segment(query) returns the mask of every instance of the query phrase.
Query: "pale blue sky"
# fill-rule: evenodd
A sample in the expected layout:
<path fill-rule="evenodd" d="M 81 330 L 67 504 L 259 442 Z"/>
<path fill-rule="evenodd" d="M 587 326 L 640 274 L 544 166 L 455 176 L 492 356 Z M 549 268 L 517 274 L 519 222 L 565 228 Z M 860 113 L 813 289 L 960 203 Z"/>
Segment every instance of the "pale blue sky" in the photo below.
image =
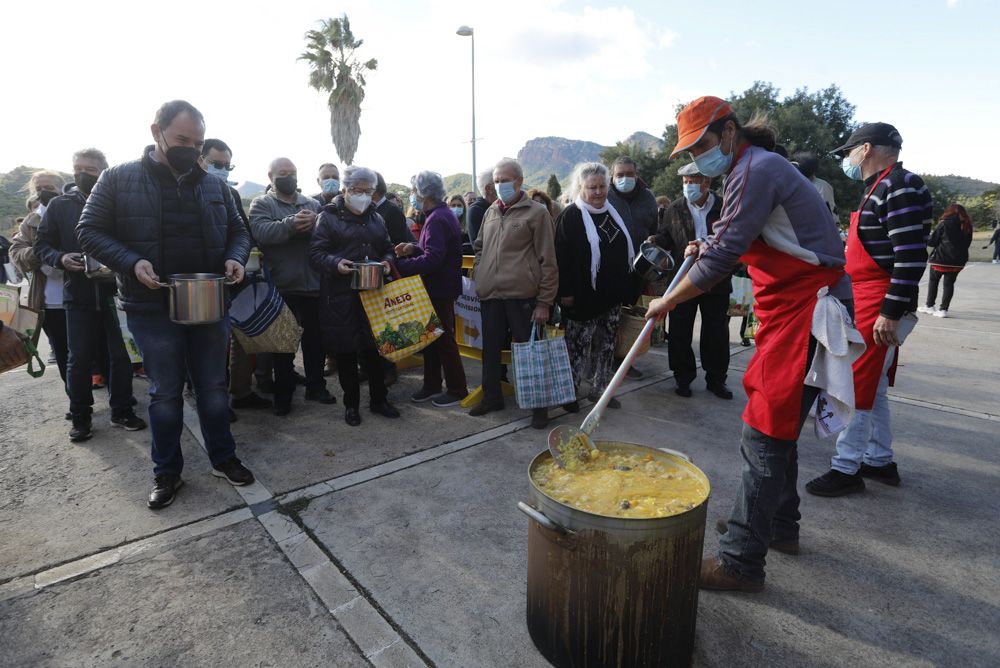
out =
<path fill-rule="evenodd" d="M 295 60 L 303 48 L 302 34 L 318 19 L 348 11 L 356 33 L 367 41 L 361 55 L 380 59 L 379 71 L 371 75 L 361 123 L 363 132 L 355 162 L 381 169 L 391 181 L 401 181 L 422 168 L 447 174 L 470 170 L 469 40 L 454 33 L 465 22 L 476 29 L 479 169 L 515 152 L 531 137 L 555 135 L 610 144 L 638 129 L 660 135 L 676 104 L 703 94 L 725 95 L 765 79 L 790 94 L 799 85 L 815 89 L 836 83 L 857 107 L 857 119 L 894 122 L 904 137 L 903 160 L 923 173 L 956 173 L 1000 182 L 996 159 L 1000 146 L 992 121 L 1000 104 L 1000 53 L 997 46 L 1000 4 L 986 0 L 891 2 L 609 2 L 518 0 L 501 4 L 448 0 L 418 2 L 359 0 L 343 6 L 320 0 L 290 2 L 179 0 L 166 4 L 113 1 L 89 4 L 56 0 L 40 5 L 19 2 L 6 8 L 0 31 L 0 50 L 8 95 L 0 115 L 5 128 L 0 171 L 22 163 L 68 170 L 72 151 L 91 144 L 104 149 L 113 163 L 133 159 L 150 139 L 148 128 L 157 105 L 170 98 L 185 97 L 205 112 L 209 136 L 220 136 L 234 146 L 235 179 L 265 181 L 268 161 L 282 154 L 296 162 L 306 182 L 320 162 L 338 161 L 330 140 L 323 96 L 306 87 L 307 66 Z"/>

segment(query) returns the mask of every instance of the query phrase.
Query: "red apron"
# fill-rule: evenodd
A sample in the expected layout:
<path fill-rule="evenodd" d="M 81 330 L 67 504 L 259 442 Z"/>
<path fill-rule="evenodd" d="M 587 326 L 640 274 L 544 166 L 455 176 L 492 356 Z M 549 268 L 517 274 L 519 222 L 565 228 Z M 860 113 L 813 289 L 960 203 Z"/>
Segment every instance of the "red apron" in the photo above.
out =
<path fill-rule="evenodd" d="M 871 410 L 879 381 L 883 372 L 887 347 L 874 344 L 873 327 L 880 314 L 881 305 L 890 286 L 891 276 L 874 261 L 864 247 L 858 235 L 858 228 L 861 212 L 874 189 L 890 171 L 891 167 L 883 171 L 866 194 L 857 211 L 851 212 L 846 251 L 846 271 L 852 279 L 856 327 L 862 335 L 866 346 L 865 353 L 853 363 L 855 394 L 855 409 L 860 410 Z M 890 383 L 894 380 L 896 365 L 896 359 L 889 370 Z"/>
<path fill-rule="evenodd" d="M 743 381 L 748 400 L 742 419 L 752 427 L 776 439 L 792 441 L 798 439 L 800 413 L 813 313 L 817 302 L 817 293 L 821 288 L 834 286 L 844 275 L 843 269 L 812 265 L 790 255 L 772 248 L 757 240 L 739 260 L 748 265 L 755 299 L 754 310 L 760 323 L 755 336 L 756 350 L 748 365 Z"/>

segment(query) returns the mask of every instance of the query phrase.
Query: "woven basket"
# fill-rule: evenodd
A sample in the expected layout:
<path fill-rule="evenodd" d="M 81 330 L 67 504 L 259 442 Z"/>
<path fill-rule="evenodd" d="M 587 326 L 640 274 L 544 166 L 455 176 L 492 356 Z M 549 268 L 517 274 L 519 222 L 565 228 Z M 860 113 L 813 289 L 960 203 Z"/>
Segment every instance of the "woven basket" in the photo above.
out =
<path fill-rule="evenodd" d="M 232 328 L 233 333 L 247 354 L 268 353 L 297 353 L 303 330 L 299 325 L 294 315 L 287 305 L 283 305 L 282 309 L 277 318 L 260 335 L 251 337 L 247 335 L 237 327 Z"/>
<path fill-rule="evenodd" d="M 625 357 L 645 326 L 646 322 L 645 315 L 645 309 L 641 307 L 626 307 L 621 309 L 621 318 L 617 332 L 615 356 L 620 359 Z M 647 337 L 637 352 L 637 356 L 644 355 L 650 349 L 650 339 Z"/>

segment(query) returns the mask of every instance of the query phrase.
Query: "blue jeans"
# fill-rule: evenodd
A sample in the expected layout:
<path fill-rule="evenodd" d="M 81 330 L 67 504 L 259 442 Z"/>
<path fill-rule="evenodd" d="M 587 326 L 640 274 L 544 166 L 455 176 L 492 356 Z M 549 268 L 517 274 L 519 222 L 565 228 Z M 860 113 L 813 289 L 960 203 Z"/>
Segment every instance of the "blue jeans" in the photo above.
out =
<path fill-rule="evenodd" d="M 152 434 L 152 457 L 155 475 L 166 473 L 180 475 L 184 464 L 179 440 L 183 429 L 183 388 L 189 374 L 194 386 L 201 429 L 212 466 L 217 466 L 235 455 L 235 443 L 230 430 L 228 398 L 225 375 L 230 328 L 228 317 L 217 323 L 202 325 L 179 325 L 169 320 L 166 311 L 154 313 L 128 313 L 128 326 L 143 356 L 143 365 L 150 383 L 149 421 Z"/>
<path fill-rule="evenodd" d="M 837 454 L 832 458 L 831 468 L 851 476 L 859 471 L 862 461 L 870 466 L 883 467 L 893 462 L 892 437 L 890 422 L 890 412 L 887 394 L 888 382 L 888 371 L 892 364 L 895 354 L 894 346 L 887 353 L 885 362 L 871 410 L 857 410 L 850 424 L 839 434 L 836 445 Z"/>
<path fill-rule="evenodd" d="M 109 401 L 113 417 L 119 417 L 131 413 L 133 393 L 132 385 L 133 373 L 130 359 L 124 345 L 120 329 L 114 315 L 103 308 L 98 310 L 68 308 L 65 312 L 68 339 L 67 390 L 70 397 L 70 412 L 75 416 L 90 416 L 94 402 L 92 386 L 92 372 L 100 352 L 99 347 L 105 345 L 110 363 L 108 383 Z"/>

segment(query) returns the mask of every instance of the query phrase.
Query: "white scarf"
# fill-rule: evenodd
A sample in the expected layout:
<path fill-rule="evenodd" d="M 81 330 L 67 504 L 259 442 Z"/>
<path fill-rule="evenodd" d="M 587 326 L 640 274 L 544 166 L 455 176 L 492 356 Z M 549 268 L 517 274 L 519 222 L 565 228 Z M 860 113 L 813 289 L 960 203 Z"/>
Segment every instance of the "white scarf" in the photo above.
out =
<path fill-rule="evenodd" d="M 591 250 L 591 280 L 592 288 L 596 291 L 596 280 L 601 261 L 600 242 L 591 214 L 610 212 L 611 216 L 624 235 L 628 245 L 628 263 L 629 271 L 632 271 L 632 265 L 634 257 L 634 249 L 630 235 L 621 217 L 614 207 L 606 200 L 604 206 L 600 208 L 593 207 L 588 204 L 578 195 L 575 201 L 576 206 L 580 209 L 583 219 L 584 227 Z"/>

